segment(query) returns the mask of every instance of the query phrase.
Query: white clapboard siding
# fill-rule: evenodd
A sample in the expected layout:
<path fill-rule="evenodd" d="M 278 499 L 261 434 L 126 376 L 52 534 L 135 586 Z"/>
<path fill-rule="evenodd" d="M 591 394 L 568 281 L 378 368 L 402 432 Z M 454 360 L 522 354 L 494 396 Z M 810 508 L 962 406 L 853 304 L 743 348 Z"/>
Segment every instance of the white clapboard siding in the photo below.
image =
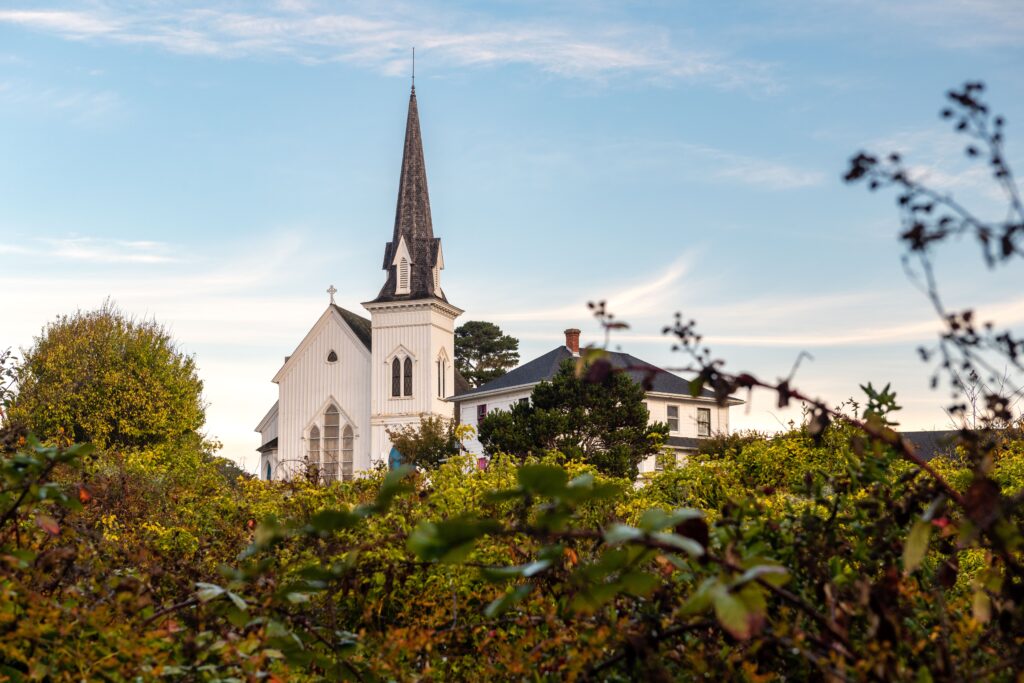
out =
<path fill-rule="evenodd" d="M 354 471 L 370 469 L 370 419 L 369 400 L 371 388 L 369 368 L 370 352 L 351 330 L 334 308 L 330 306 L 274 379 L 279 385 L 279 436 L 278 461 L 301 460 L 306 454 L 306 439 L 310 427 L 316 423 L 323 432 L 323 412 L 332 400 L 341 412 L 341 432 L 348 424 L 354 429 Z M 326 360 L 333 349 L 339 359 L 331 364 Z"/>

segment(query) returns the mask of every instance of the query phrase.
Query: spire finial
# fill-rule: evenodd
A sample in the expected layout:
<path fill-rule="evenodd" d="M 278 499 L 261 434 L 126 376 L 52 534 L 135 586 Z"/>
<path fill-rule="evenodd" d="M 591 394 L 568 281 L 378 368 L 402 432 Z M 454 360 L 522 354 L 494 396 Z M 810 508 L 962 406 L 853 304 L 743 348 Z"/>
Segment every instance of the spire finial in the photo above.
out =
<path fill-rule="evenodd" d="M 338 291 L 333 284 L 326 290 L 330 297 L 330 304 L 335 304 L 334 296 Z"/>
<path fill-rule="evenodd" d="M 415 47 L 412 47 L 412 90 L 415 91 Z"/>

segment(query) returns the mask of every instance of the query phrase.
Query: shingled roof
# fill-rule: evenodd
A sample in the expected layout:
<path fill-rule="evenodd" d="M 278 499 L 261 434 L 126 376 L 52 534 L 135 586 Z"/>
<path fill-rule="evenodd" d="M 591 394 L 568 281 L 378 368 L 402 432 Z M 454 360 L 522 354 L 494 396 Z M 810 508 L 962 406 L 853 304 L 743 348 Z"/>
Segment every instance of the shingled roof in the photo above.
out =
<path fill-rule="evenodd" d="M 433 236 L 431 215 L 415 88 L 413 87 L 410 96 L 393 238 L 385 247 L 383 269 L 387 271 L 387 279 L 376 299 L 368 303 L 412 300 L 434 298 L 447 301 L 442 291 L 434 289 L 433 269 L 437 262 L 440 250 L 440 239 Z M 397 295 L 397 267 L 391 265 L 403 237 L 411 257 L 410 280 L 410 293 Z"/>
<path fill-rule="evenodd" d="M 371 321 L 370 320 L 337 305 L 332 303 L 333 308 L 338 312 L 363 344 L 369 350 L 371 349 L 372 335 Z"/>
<path fill-rule="evenodd" d="M 564 362 L 574 357 L 571 351 L 565 346 L 559 346 L 537 358 L 514 369 L 502 376 L 477 388 L 456 394 L 453 398 L 457 400 L 479 394 L 537 383 L 552 379 L 557 373 Z M 637 383 L 641 383 L 649 376 L 651 383 L 649 391 L 659 393 L 690 397 L 689 381 L 626 353 L 620 352 L 608 352 L 608 359 L 613 368 L 622 369 Z M 701 393 L 701 398 L 714 398 L 714 393 L 704 388 Z"/>

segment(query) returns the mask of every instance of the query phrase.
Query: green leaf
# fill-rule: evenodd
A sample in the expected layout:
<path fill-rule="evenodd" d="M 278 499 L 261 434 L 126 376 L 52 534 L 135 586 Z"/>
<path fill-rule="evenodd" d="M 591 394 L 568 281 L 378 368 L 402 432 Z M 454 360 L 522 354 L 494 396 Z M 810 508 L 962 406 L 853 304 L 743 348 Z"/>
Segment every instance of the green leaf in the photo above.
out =
<path fill-rule="evenodd" d="M 681 610 L 684 615 L 689 615 L 701 613 L 710 608 L 712 603 L 712 598 L 720 582 L 717 578 L 712 577 L 704 580 L 684 603 Z"/>
<path fill-rule="evenodd" d="M 704 548 L 695 540 L 671 533 L 661 532 L 651 533 L 651 538 L 664 544 L 670 545 L 683 551 L 693 557 L 700 557 L 704 555 Z"/>
<path fill-rule="evenodd" d="M 782 585 L 789 579 L 789 571 L 784 567 L 777 565 L 759 565 L 748 569 L 734 582 L 733 586 L 740 586 L 760 578 L 774 585 Z"/>
<path fill-rule="evenodd" d="M 619 579 L 619 583 L 625 591 L 634 595 L 642 597 L 648 596 L 659 585 L 659 579 L 652 574 L 640 571 L 634 571 L 623 574 Z"/>
<path fill-rule="evenodd" d="M 728 591 L 725 587 L 720 585 L 713 593 L 712 600 L 716 617 L 722 627 L 734 637 L 740 640 L 747 640 L 752 635 L 752 614 L 746 603 L 738 596 Z"/>
<path fill-rule="evenodd" d="M 610 526 L 604 533 L 604 539 L 607 544 L 612 545 L 619 545 L 626 542 L 642 538 L 644 534 L 640 529 L 622 524 L 616 523 Z"/>
<path fill-rule="evenodd" d="M 407 544 L 408 548 L 422 560 L 448 562 L 458 562 L 471 552 L 476 539 L 488 533 L 499 530 L 501 526 L 494 520 L 469 517 L 461 517 L 439 522 L 421 522 L 410 535 Z"/>
<path fill-rule="evenodd" d="M 484 502 L 492 504 L 515 500 L 523 498 L 525 491 L 519 487 L 515 489 L 510 489 L 493 491 L 489 491 L 485 493 L 483 498 Z"/>
<path fill-rule="evenodd" d="M 975 621 L 982 624 L 987 623 L 991 617 L 991 600 L 985 591 L 980 588 L 976 588 L 973 594 L 972 603 L 972 615 Z"/>
<path fill-rule="evenodd" d="M 920 566 L 927 552 L 932 526 L 930 522 L 922 520 L 917 520 L 912 527 L 904 546 L 903 558 L 904 568 L 907 573 L 913 572 Z"/>
<path fill-rule="evenodd" d="M 197 589 L 196 596 L 201 602 L 208 602 L 219 597 L 225 593 L 225 589 L 216 585 L 202 582 L 198 582 L 195 584 Z"/>
<path fill-rule="evenodd" d="M 517 473 L 518 480 L 522 488 L 529 492 L 551 497 L 557 496 L 563 492 L 566 487 L 568 476 L 563 468 L 550 465 L 529 465 L 520 467 Z"/>
<path fill-rule="evenodd" d="M 485 609 L 484 613 L 488 618 L 492 618 L 501 614 L 508 610 L 527 596 L 532 588 L 532 584 L 522 584 L 510 590 L 500 597 L 489 604 Z"/>
<path fill-rule="evenodd" d="M 310 526 L 315 532 L 325 533 L 352 528 L 359 523 L 360 517 L 346 510 L 323 510 L 315 515 L 310 522 Z"/>
<path fill-rule="evenodd" d="M 703 386 L 704 382 L 703 377 L 697 377 L 689 382 L 689 388 L 691 396 L 695 398 L 700 396 Z"/>

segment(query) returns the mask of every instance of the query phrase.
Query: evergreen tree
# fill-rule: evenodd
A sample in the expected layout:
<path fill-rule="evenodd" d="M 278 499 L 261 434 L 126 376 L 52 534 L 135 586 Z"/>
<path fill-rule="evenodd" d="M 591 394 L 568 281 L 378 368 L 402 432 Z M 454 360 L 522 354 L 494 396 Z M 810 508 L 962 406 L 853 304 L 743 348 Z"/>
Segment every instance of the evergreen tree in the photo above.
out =
<path fill-rule="evenodd" d="M 455 367 L 474 388 L 503 375 L 519 362 L 519 340 L 509 335 L 505 335 L 497 325 L 483 321 L 469 321 L 455 330 Z"/>

